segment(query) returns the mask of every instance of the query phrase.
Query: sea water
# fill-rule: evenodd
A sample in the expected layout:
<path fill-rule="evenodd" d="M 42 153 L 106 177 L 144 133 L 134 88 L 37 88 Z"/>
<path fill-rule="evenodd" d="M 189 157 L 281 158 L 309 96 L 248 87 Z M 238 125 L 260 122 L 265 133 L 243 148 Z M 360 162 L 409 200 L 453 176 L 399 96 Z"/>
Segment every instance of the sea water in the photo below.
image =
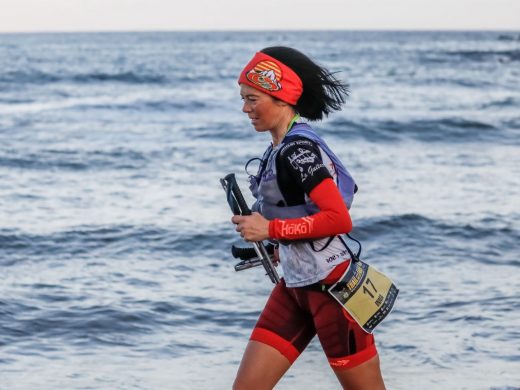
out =
<path fill-rule="evenodd" d="M 374 333 L 388 389 L 519 389 L 520 383 L 520 34 L 516 32 L 335 32 L 285 32 L 26 34 L 0 35 L 0 389 L 230 389 L 247 340 L 273 285 L 260 268 L 234 273 L 230 245 L 245 245 L 235 233 L 219 178 L 234 171 L 243 190 L 248 189 L 243 164 L 250 158 L 260 156 L 270 140 L 268 134 L 255 133 L 242 109 L 236 76 L 257 50 L 277 44 L 299 48 L 349 83 L 351 94 L 343 110 L 314 125 L 354 175 L 359 187 L 351 211 L 355 235 L 363 244 L 362 258 L 394 279 L 401 291 L 394 310 Z M 340 388 L 318 343 L 315 339 L 278 385 L 279 389 L 327 389 Z"/>

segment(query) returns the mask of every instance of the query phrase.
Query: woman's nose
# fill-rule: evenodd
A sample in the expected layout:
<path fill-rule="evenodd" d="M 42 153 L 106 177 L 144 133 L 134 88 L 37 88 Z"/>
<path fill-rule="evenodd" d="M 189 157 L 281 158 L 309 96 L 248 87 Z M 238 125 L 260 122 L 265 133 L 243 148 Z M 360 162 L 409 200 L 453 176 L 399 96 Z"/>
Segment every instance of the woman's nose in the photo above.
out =
<path fill-rule="evenodd" d="M 250 105 L 246 102 L 243 103 L 242 111 L 245 113 L 249 113 L 251 110 Z"/>

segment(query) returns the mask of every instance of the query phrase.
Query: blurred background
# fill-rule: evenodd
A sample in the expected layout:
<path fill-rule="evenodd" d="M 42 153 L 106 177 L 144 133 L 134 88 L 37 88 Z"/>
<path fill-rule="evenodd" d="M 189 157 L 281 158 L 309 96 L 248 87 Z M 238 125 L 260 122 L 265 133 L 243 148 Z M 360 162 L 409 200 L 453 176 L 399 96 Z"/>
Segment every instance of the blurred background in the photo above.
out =
<path fill-rule="evenodd" d="M 510 390 L 520 388 L 519 208 L 520 188 L 520 28 L 471 31 L 351 31 L 346 21 L 342 31 L 316 30 L 212 31 L 66 32 L 61 31 L 0 33 L 0 370 L 3 389 L 102 389 L 230 389 L 247 340 L 272 286 L 260 268 L 235 273 L 229 247 L 242 244 L 230 221 L 231 215 L 218 179 L 234 171 L 245 193 L 247 186 L 244 162 L 261 155 L 270 140 L 268 135 L 255 133 L 242 111 L 236 76 L 257 50 L 273 45 L 293 46 L 310 56 L 350 84 L 351 95 L 343 110 L 314 125 L 352 172 L 360 188 L 353 205 L 354 236 L 363 242 L 363 258 L 392 277 L 401 291 L 394 310 L 375 333 L 388 389 L 477 389 Z M 327 389 L 339 386 L 316 339 L 277 386 L 281 389 Z"/>

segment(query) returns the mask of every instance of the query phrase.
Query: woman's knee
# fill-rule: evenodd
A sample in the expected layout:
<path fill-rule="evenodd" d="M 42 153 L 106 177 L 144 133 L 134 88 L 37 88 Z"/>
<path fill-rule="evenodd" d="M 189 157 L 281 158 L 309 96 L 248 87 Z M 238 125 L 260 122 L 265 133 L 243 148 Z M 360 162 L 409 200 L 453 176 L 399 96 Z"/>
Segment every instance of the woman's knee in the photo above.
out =
<path fill-rule="evenodd" d="M 344 389 L 353 390 L 385 390 L 385 386 L 380 368 L 379 356 L 377 355 L 355 367 L 348 369 L 334 371 L 337 377 Z"/>

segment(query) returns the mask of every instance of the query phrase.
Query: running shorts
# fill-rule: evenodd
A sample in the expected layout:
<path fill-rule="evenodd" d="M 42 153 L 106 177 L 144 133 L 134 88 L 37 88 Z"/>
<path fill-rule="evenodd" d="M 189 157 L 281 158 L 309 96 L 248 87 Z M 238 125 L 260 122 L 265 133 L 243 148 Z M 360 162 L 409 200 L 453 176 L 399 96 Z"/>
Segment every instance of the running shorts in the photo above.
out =
<path fill-rule="evenodd" d="M 292 364 L 303 351 L 316 334 L 332 368 L 338 370 L 353 368 L 363 363 L 377 355 L 373 334 L 366 333 L 328 292 L 310 289 L 304 287 L 288 288 L 283 279 L 274 288 L 257 322 L 250 339 L 272 346 L 287 358 Z"/>

